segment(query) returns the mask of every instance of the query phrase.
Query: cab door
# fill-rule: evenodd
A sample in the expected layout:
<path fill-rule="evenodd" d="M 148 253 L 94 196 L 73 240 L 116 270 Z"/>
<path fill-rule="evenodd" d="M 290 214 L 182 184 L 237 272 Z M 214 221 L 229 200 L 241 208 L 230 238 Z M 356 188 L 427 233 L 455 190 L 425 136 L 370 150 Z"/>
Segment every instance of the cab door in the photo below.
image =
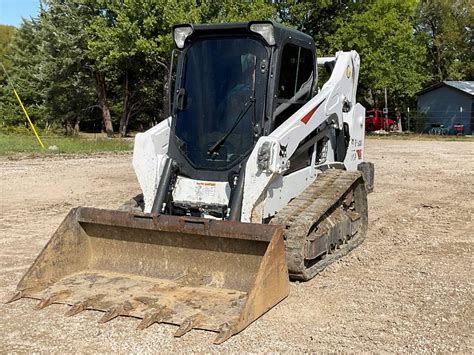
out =
<path fill-rule="evenodd" d="M 309 48 L 289 42 L 283 46 L 280 56 L 278 68 L 278 73 L 274 91 L 273 130 L 279 126 L 298 110 L 314 96 L 316 72 L 314 48 Z"/>

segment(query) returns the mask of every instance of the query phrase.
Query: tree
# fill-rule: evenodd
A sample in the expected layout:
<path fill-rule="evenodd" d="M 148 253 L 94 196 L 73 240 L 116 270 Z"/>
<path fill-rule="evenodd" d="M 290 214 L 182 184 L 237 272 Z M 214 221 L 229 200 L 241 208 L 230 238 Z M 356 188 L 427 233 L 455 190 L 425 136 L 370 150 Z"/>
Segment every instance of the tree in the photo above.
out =
<path fill-rule="evenodd" d="M 125 136 L 130 118 L 140 113 L 150 101 L 156 104 L 157 88 L 163 85 L 165 81 L 159 82 L 157 78 L 167 78 L 167 67 L 160 55 L 159 45 L 160 47 L 159 37 L 164 35 L 162 24 L 163 4 L 158 2 L 135 0 L 125 0 L 120 2 L 116 1 L 108 2 L 106 10 L 102 11 L 101 15 L 95 17 L 88 29 L 91 39 L 88 44 L 90 56 L 94 59 L 101 71 L 108 73 L 122 83 L 122 109 L 119 130 L 120 136 Z M 149 89 L 144 91 L 145 87 Z"/>
<path fill-rule="evenodd" d="M 62 122 L 68 135 L 78 135 L 80 121 L 88 115 L 89 109 L 95 105 L 92 91 L 93 83 L 91 76 L 93 65 L 87 55 L 87 44 L 88 38 L 84 28 L 87 24 L 87 18 L 90 14 L 87 8 L 83 8 L 73 1 L 69 0 L 48 0 L 40 13 L 42 43 L 39 49 L 42 56 L 42 62 L 39 71 L 47 84 L 44 94 L 44 102 L 48 116 Z"/>
<path fill-rule="evenodd" d="M 0 61 L 7 71 L 10 72 L 12 64 L 10 56 L 12 55 L 12 49 L 11 47 L 16 30 L 16 28 L 12 26 L 0 25 Z M 0 68 L 0 118 L 3 125 L 12 121 L 9 119 L 10 113 L 10 109 L 12 105 L 12 101 L 11 89 L 7 80 L 7 78 L 2 68 Z"/>
<path fill-rule="evenodd" d="M 9 48 L 10 53 L 8 54 L 6 63 L 12 81 L 24 104 L 28 109 L 29 115 L 33 122 L 44 126 L 48 123 L 44 116 L 45 110 L 43 103 L 43 97 L 45 85 L 45 81 L 40 72 L 40 68 L 42 63 L 42 57 L 38 50 L 42 42 L 40 35 L 41 25 L 37 19 L 32 19 L 28 20 L 24 20 L 20 28 L 15 33 Z M 11 125 L 26 124 L 26 120 L 21 109 L 12 93 L 12 89 L 7 82 L 5 77 L 2 81 L 2 99 L 0 105 L 0 112 L 4 123 Z"/>
<path fill-rule="evenodd" d="M 355 7 L 354 1 L 348 0 L 341 0 L 337 1 L 331 0 L 321 0 L 319 1 L 301 1 L 287 2 L 285 1 L 277 2 L 278 14 L 282 22 L 299 30 L 313 37 L 315 42 L 317 53 L 319 56 L 332 55 L 331 50 L 330 36 L 334 34 L 339 27 L 339 23 L 346 21 Z"/>
<path fill-rule="evenodd" d="M 124 0 L 122 1 L 107 1 L 107 5 L 99 16 L 95 16 L 88 29 L 91 39 L 88 45 L 91 56 L 102 71 L 108 73 L 122 83 L 122 109 L 119 130 L 121 136 L 125 136 L 130 118 L 146 112 L 152 117 L 164 118 L 167 110 L 167 91 L 166 84 L 169 73 L 169 59 L 172 48 L 171 27 L 175 24 L 180 23 L 227 22 L 244 21 L 257 18 L 270 18 L 275 15 L 275 7 L 263 1 L 232 1 L 220 3 L 214 1 L 176 0 L 164 1 Z"/>
<path fill-rule="evenodd" d="M 383 89 L 387 87 L 395 110 L 399 109 L 414 99 L 414 95 L 430 77 L 425 68 L 425 48 L 414 40 L 413 22 L 416 4 L 415 0 L 373 0 L 361 3 L 357 3 L 347 21 L 339 19 L 337 32 L 329 38 L 332 51 L 356 49 L 361 57 L 360 83 L 359 84 L 360 92 L 371 106 L 380 107 L 383 101 Z"/>
<path fill-rule="evenodd" d="M 473 0 L 422 0 L 417 7 L 417 15 L 415 26 L 418 40 L 426 46 L 427 52 L 432 74 L 435 81 L 452 80 L 474 80 L 473 36 L 472 27 L 474 21 Z"/>
<path fill-rule="evenodd" d="M 16 30 L 16 28 L 12 26 L 0 25 L 0 61 L 5 67 L 8 72 L 11 68 L 11 61 L 10 56 L 12 53 L 11 46 Z M 0 81 L 3 81 L 5 79 L 3 69 L 0 72 Z"/>

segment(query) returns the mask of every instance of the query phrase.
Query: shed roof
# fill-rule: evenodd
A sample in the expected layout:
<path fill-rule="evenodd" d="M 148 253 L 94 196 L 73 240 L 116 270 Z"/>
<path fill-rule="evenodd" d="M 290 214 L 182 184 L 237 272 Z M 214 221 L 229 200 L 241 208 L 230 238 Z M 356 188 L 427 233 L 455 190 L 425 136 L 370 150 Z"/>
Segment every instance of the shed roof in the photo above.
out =
<path fill-rule="evenodd" d="M 474 96 L 474 81 L 443 81 L 421 90 L 415 94 L 419 96 L 423 94 L 436 89 L 444 85 L 446 85 L 458 90 L 459 90 L 471 96 Z"/>

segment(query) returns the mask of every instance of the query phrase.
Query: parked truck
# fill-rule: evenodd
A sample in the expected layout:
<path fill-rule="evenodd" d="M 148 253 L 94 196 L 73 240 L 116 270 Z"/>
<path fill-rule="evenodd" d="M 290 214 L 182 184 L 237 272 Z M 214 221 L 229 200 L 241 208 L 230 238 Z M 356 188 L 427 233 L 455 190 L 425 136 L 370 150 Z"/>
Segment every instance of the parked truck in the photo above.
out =
<path fill-rule="evenodd" d="M 380 130 L 384 130 L 389 131 L 394 129 L 397 123 L 396 121 L 388 117 L 385 117 L 382 111 L 374 109 L 375 110 L 369 110 L 366 112 L 365 123 L 365 127 L 367 132 L 371 132 Z"/>

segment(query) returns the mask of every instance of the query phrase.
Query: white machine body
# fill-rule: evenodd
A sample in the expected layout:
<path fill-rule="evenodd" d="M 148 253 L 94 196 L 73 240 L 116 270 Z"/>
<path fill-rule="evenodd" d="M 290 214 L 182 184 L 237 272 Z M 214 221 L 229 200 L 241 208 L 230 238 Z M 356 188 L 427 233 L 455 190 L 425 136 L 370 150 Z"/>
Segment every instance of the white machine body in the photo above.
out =
<path fill-rule="evenodd" d="M 260 223 L 266 218 L 273 216 L 297 196 L 317 178 L 318 174 L 330 167 L 357 170 L 358 165 L 364 160 L 365 108 L 356 101 L 356 95 L 360 61 L 357 51 L 337 52 L 335 57 L 318 59 L 318 65 L 330 61 L 335 62 L 334 68 L 329 79 L 317 94 L 269 135 L 260 137 L 246 163 L 241 221 Z M 150 212 L 160 180 L 163 168 L 168 158 L 167 152 L 170 135 L 171 117 L 148 130 L 136 136 L 133 159 L 133 165 L 144 196 L 145 207 L 144 212 Z M 293 155 L 302 141 L 312 132 L 325 124 L 342 130 L 345 123 L 349 128 L 350 138 L 344 162 L 335 162 L 336 138 L 322 129 L 320 135 L 328 135 L 325 150 L 325 159 L 323 163 L 316 162 L 316 149 L 313 149 L 312 165 L 289 174 L 283 174 L 290 168 Z M 231 191 L 229 182 L 204 181 L 178 176 L 173 192 L 173 200 L 179 202 L 224 205 L 228 204 Z"/>

